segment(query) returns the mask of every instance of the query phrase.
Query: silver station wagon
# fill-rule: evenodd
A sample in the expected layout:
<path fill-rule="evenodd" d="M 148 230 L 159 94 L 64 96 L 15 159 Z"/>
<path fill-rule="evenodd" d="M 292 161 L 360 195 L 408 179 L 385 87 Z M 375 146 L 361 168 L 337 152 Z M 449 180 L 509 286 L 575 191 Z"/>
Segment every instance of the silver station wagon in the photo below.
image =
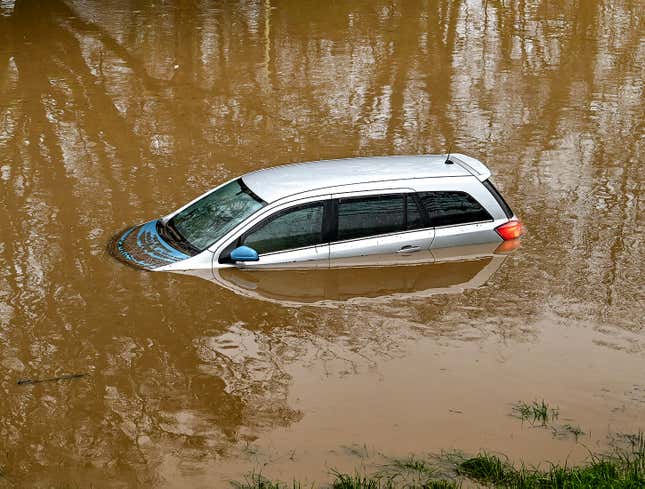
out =
<path fill-rule="evenodd" d="M 320 268 L 401 265 L 432 262 L 450 256 L 450 249 L 486 243 L 500 243 L 519 238 L 523 230 L 521 223 L 490 181 L 490 170 L 477 159 L 458 154 L 449 155 L 365 157 L 292 164 L 255 171 L 218 186 L 165 217 L 129 229 L 115 237 L 111 244 L 111 251 L 117 258 L 136 267 L 158 271 L 183 271 L 235 267 L 249 269 Z"/>

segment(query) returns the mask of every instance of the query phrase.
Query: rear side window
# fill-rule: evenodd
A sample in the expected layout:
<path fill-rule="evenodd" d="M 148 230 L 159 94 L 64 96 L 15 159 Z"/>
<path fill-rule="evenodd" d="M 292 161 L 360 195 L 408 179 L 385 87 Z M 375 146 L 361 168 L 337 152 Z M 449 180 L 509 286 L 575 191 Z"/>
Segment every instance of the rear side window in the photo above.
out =
<path fill-rule="evenodd" d="M 513 217 L 513 211 L 498 191 L 490 180 L 486 180 L 482 183 L 493 196 L 500 206 L 504 212 L 507 218 Z"/>
<path fill-rule="evenodd" d="M 405 225 L 405 195 L 373 196 L 360 198 L 338 199 L 338 227 L 337 240 L 344 240 L 364 237 L 395 232 L 403 230 Z"/>
<path fill-rule="evenodd" d="M 418 195 L 427 215 L 429 225 L 435 227 L 462 224 L 492 220 L 490 214 L 468 193 L 456 191 L 435 191 L 433 192 L 420 192 Z"/>
<path fill-rule="evenodd" d="M 337 240 L 341 241 L 417 229 L 424 227 L 423 217 L 413 196 L 404 194 L 395 194 L 353 198 L 338 199 L 337 204 L 338 211 L 337 232 Z"/>
<path fill-rule="evenodd" d="M 287 210 L 269 219 L 250 232 L 242 239 L 241 243 L 254 249 L 260 254 L 275 252 L 317 245 L 323 243 L 323 223 L 324 207 L 322 203 L 314 203 Z"/>

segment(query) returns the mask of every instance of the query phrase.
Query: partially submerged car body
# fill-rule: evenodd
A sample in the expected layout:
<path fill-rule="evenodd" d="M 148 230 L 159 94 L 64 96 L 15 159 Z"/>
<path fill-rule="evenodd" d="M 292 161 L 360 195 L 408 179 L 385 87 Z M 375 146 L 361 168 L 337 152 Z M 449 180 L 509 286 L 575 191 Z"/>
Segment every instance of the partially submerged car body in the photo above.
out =
<path fill-rule="evenodd" d="M 442 155 L 368 157 L 293 164 L 256 171 L 230 181 L 208 192 L 163 218 L 129 229 L 114 239 L 112 249 L 117 258 L 137 267 L 158 271 L 203 270 L 236 267 L 248 269 L 324 268 L 414 264 L 433 262 L 442 249 L 487 243 L 493 244 L 520 237 L 521 225 L 501 196 L 489 182 L 490 170 L 478 160 L 458 154 Z"/>
<path fill-rule="evenodd" d="M 519 239 L 497 245 L 487 244 L 460 247 L 439 253 L 437 262 L 431 261 L 413 266 L 399 265 L 389 266 L 385 268 L 372 266 L 367 267 L 318 270 L 251 270 L 234 267 L 176 272 L 207 280 L 244 297 L 276 303 L 283 306 L 294 307 L 305 305 L 335 306 L 343 302 L 381 302 L 391 300 L 423 299 L 440 294 L 453 294 L 483 286 L 501 266 L 511 252 L 519 246 Z"/>

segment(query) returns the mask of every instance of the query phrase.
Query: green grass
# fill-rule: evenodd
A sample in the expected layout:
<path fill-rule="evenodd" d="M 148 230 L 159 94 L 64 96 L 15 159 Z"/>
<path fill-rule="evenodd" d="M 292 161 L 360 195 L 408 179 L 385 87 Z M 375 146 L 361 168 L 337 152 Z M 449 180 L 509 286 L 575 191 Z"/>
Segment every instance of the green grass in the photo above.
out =
<path fill-rule="evenodd" d="M 364 475 L 357 474 L 351 475 L 338 473 L 331 485 L 332 489 L 391 489 L 394 487 L 392 480 L 381 481 L 380 479 L 368 477 Z"/>
<path fill-rule="evenodd" d="M 645 488 L 645 480 L 643 474 L 626 469 L 611 461 L 598 459 L 583 467 L 552 466 L 545 471 L 523 467 L 516 468 L 496 456 L 487 454 L 481 454 L 463 462 L 458 469 L 460 474 L 490 487 L 509 489 L 527 489 L 560 488 L 574 489 L 579 488 L 617 489 L 622 488 Z"/>
<path fill-rule="evenodd" d="M 540 423 L 544 426 L 558 418 L 560 409 L 549 406 L 544 400 L 540 401 L 535 400 L 530 403 L 519 401 L 513 405 L 512 410 L 513 415 L 519 418 L 523 421 L 529 421 L 532 423 Z"/>
<path fill-rule="evenodd" d="M 456 482 L 438 479 L 428 479 L 416 482 L 403 481 L 396 477 L 369 476 L 357 474 L 352 475 L 336 473 L 334 481 L 329 485 L 333 489 L 396 489 L 403 488 L 410 489 L 414 488 L 423 489 L 459 489 L 460 485 Z"/>
<path fill-rule="evenodd" d="M 521 466 L 517 469 L 505 459 L 483 452 L 474 457 L 466 459 L 456 465 L 457 473 L 467 478 L 489 487 L 504 489 L 578 489 L 588 488 L 607 489 L 645 489 L 645 439 L 642 433 L 636 436 L 631 450 L 622 450 L 603 456 L 594 456 L 585 466 L 571 467 L 564 465 L 552 465 L 546 470 Z"/>
<path fill-rule="evenodd" d="M 483 482 L 487 482 L 495 484 L 504 482 L 507 478 L 507 474 L 512 471 L 512 467 L 508 463 L 497 456 L 488 454 L 484 452 L 475 457 L 467 459 L 457 465 L 456 469 L 458 474 L 467 476 L 468 478 Z"/>
<path fill-rule="evenodd" d="M 325 485 L 308 487 L 324 489 L 458 489 L 465 485 L 471 488 L 473 483 L 486 487 L 500 489 L 645 489 L 645 435 L 641 432 L 634 435 L 621 435 L 620 439 L 622 446 L 605 455 L 594 455 L 585 465 L 573 466 L 552 464 L 546 467 L 528 467 L 524 465 L 515 465 L 503 456 L 482 452 L 472 458 L 453 452 L 427 459 L 412 457 L 401 459 L 392 459 L 377 472 L 370 475 L 356 471 L 353 475 L 336 472 L 332 472 L 333 480 Z M 232 485 L 237 489 L 302 489 L 302 485 L 295 481 L 290 485 L 269 480 L 253 473 L 242 483 L 236 482 Z"/>

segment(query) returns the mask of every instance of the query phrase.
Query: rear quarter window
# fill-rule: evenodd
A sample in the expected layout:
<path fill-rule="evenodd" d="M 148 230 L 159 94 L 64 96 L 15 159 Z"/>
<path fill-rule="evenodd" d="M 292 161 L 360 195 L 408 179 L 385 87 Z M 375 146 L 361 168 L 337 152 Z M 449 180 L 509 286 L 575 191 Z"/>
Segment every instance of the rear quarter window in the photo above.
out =
<path fill-rule="evenodd" d="M 509 220 L 514 215 L 512 210 L 499 192 L 490 180 L 486 180 L 482 182 L 482 183 L 495 199 L 498 203 L 502 209 L 506 216 Z"/>
<path fill-rule="evenodd" d="M 434 191 L 432 192 L 422 192 L 418 193 L 419 198 L 423 208 L 426 212 L 429 225 L 434 227 L 455 225 L 486 221 L 491 221 L 492 217 L 475 198 L 466 192 L 456 191 Z"/>

